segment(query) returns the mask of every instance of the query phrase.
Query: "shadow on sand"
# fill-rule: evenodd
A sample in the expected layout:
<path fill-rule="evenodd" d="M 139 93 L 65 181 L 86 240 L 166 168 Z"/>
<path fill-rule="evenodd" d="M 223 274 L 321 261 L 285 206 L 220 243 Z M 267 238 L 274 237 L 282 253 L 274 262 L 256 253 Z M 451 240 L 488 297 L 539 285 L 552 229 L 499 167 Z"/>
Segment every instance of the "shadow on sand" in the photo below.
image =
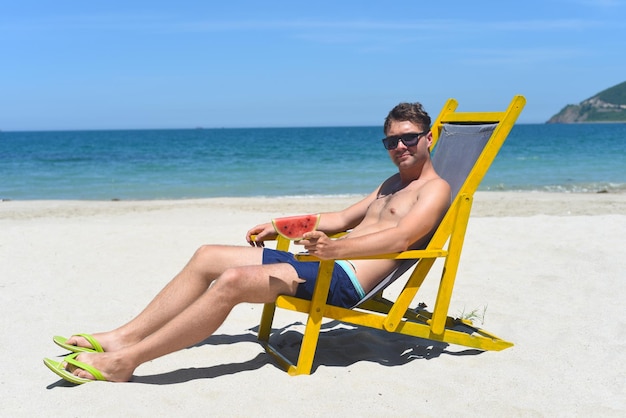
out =
<path fill-rule="evenodd" d="M 347 325 L 332 320 L 322 326 L 312 372 L 316 371 L 319 366 L 336 367 L 346 367 L 358 362 L 367 361 L 390 367 L 403 365 L 416 360 L 431 360 L 443 355 L 461 356 L 481 354 L 482 350 L 470 349 L 463 349 L 459 351 L 448 351 L 448 344 L 362 327 Z M 248 361 L 235 363 L 226 363 L 199 368 L 180 369 L 165 373 L 143 376 L 133 376 L 132 382 L 137 383 L 160 385 L 176 384 L 199 379 L 209 379 L 242 372 L 256 370 L 268 364 L 278 368 L 271 357 L 263 351 Z M 281 350 L 282 354 L 294 362 L 298 355 L 304 326 L 301 322 L 296 322 L 279 329 L 273 329 L 271 343 Z M 245 333 L 237 335 L 218 334 L 212 336 L 190 348 L 208 345 L 226 345 L 245 342 L 257 342 L 257 326 Z M 74 386 L 62 380 L 48 386 L 48 388 Z"/>
<path fill-rule="evenodd" d="M 403 365 L 416 360 L 431 360 L 443 355 L 463 356 L 468 355 L 478 355 L 484 351 L 473 349 L 465 349 L 458 351 L 448 351 L 448 344 L 377 330 L 365 327 L 348 326 L 337 321 L 331 321 L 322 326 L 312 372 L 316 371 L 319 366 L 336 367 L 346 367 L 361 361 L 367 361 L 390 367 Z M 132 382 L 163 385 L 185 382 L 191 380 L 213 378 L 245 371 L 255 370 L 269 364 L 277 367 L 271 357 L 265 353 L 260 353 L 248 361 L 237 363 L 227 363 L 201 368 L 182 369 L 158 375 L 144 376 L 135 376 Z M 298 357 L 304 326 L 301 322 L 296 322 L 279 329 L 273 329 L 271 340 L 272 344 L 280 349 L 283 355 L 293 361 Z M 245 342 L 257 342 L 258 327 L 254 327 L 247 333 L 236 335 L 213 335 L 195 346 L 231 344 Z"/>

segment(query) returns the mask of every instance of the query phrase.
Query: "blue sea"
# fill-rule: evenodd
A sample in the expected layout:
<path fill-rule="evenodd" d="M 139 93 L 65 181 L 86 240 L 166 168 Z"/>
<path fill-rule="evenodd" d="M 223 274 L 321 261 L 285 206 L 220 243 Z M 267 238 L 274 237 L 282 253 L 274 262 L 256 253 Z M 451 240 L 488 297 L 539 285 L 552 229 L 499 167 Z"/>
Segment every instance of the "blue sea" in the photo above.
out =
<path fill-rule="evenodd" d="M 98 200 L 128 200 L 224 197 L 351 195 L 368 193 L 396 170 L 381 143 L 382 131 L 380 127 L 308 128 L 62 131 L 40 132 L 0 132 L 0 200 L 65 199 Z M 501 191 L 601 192 L 626 193 L 626 124 L 518 124 L 514 128 L 479 189 Z"/>

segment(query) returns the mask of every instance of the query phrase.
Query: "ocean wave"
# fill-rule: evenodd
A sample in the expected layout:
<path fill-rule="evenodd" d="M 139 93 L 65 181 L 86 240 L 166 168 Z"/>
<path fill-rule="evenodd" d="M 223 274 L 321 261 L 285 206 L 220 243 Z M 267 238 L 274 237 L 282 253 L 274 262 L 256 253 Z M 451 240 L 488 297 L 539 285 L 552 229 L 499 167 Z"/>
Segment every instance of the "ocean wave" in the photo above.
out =
<path fill-rule="evenodd" d="M 513 186 L 501 184 L 481 187 L 478 190 L 485 191 L 533 191 L 559 193 L 626 193 L 626 183 L 594 182 L 587 183 L 556 184 L 542 185 L 517 185 Z"/>

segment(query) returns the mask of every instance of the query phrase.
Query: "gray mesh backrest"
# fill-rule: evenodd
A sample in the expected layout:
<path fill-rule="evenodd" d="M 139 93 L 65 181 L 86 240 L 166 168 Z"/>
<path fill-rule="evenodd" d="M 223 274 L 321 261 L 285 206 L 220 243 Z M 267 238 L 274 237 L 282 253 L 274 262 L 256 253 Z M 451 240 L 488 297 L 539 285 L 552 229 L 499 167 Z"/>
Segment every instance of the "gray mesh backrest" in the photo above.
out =
<path fill-rule="evenodd" d="M 444 124 L 439 140 L 436 145 L 432 158 L 433 165 L 438 174 L 450 184 L 451 188 L 452 200 L 454 200 L 493 132 L 498 124 L 470 125 L 462 125 Z"/>
<path fill-rule="evenodd" d="M 454 200 L 493 132 L 497 124 L 465 125 L 445 124 L 442 130 L 432 156 L 432 162 L 437 173 L 451 185 L 451 199 Z M 383 290 L 409 270 L 417 261 L 412 259 L 400 262 L 397 269 L 392 272 L 380 282 L 358 302 L 356 306 L 371 298 L 376 294 Z"/>

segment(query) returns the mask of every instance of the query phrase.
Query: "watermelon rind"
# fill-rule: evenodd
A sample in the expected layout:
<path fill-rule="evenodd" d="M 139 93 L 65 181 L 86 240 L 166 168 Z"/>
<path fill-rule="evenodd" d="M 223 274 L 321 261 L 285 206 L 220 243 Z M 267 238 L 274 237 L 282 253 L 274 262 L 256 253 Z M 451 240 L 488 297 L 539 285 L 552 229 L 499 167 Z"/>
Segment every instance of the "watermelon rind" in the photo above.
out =
<path fill-rule="evenodd" d="M 309 214 L 307 215 L 301 215 L 277 218 L 272 219 L 272 223 L 276 232 L 283 237 L 290 240 L 301 240 L 303 236 L 306 232 L 310 232 L 316 230 L 320 219 L 320 214 Z"/>

